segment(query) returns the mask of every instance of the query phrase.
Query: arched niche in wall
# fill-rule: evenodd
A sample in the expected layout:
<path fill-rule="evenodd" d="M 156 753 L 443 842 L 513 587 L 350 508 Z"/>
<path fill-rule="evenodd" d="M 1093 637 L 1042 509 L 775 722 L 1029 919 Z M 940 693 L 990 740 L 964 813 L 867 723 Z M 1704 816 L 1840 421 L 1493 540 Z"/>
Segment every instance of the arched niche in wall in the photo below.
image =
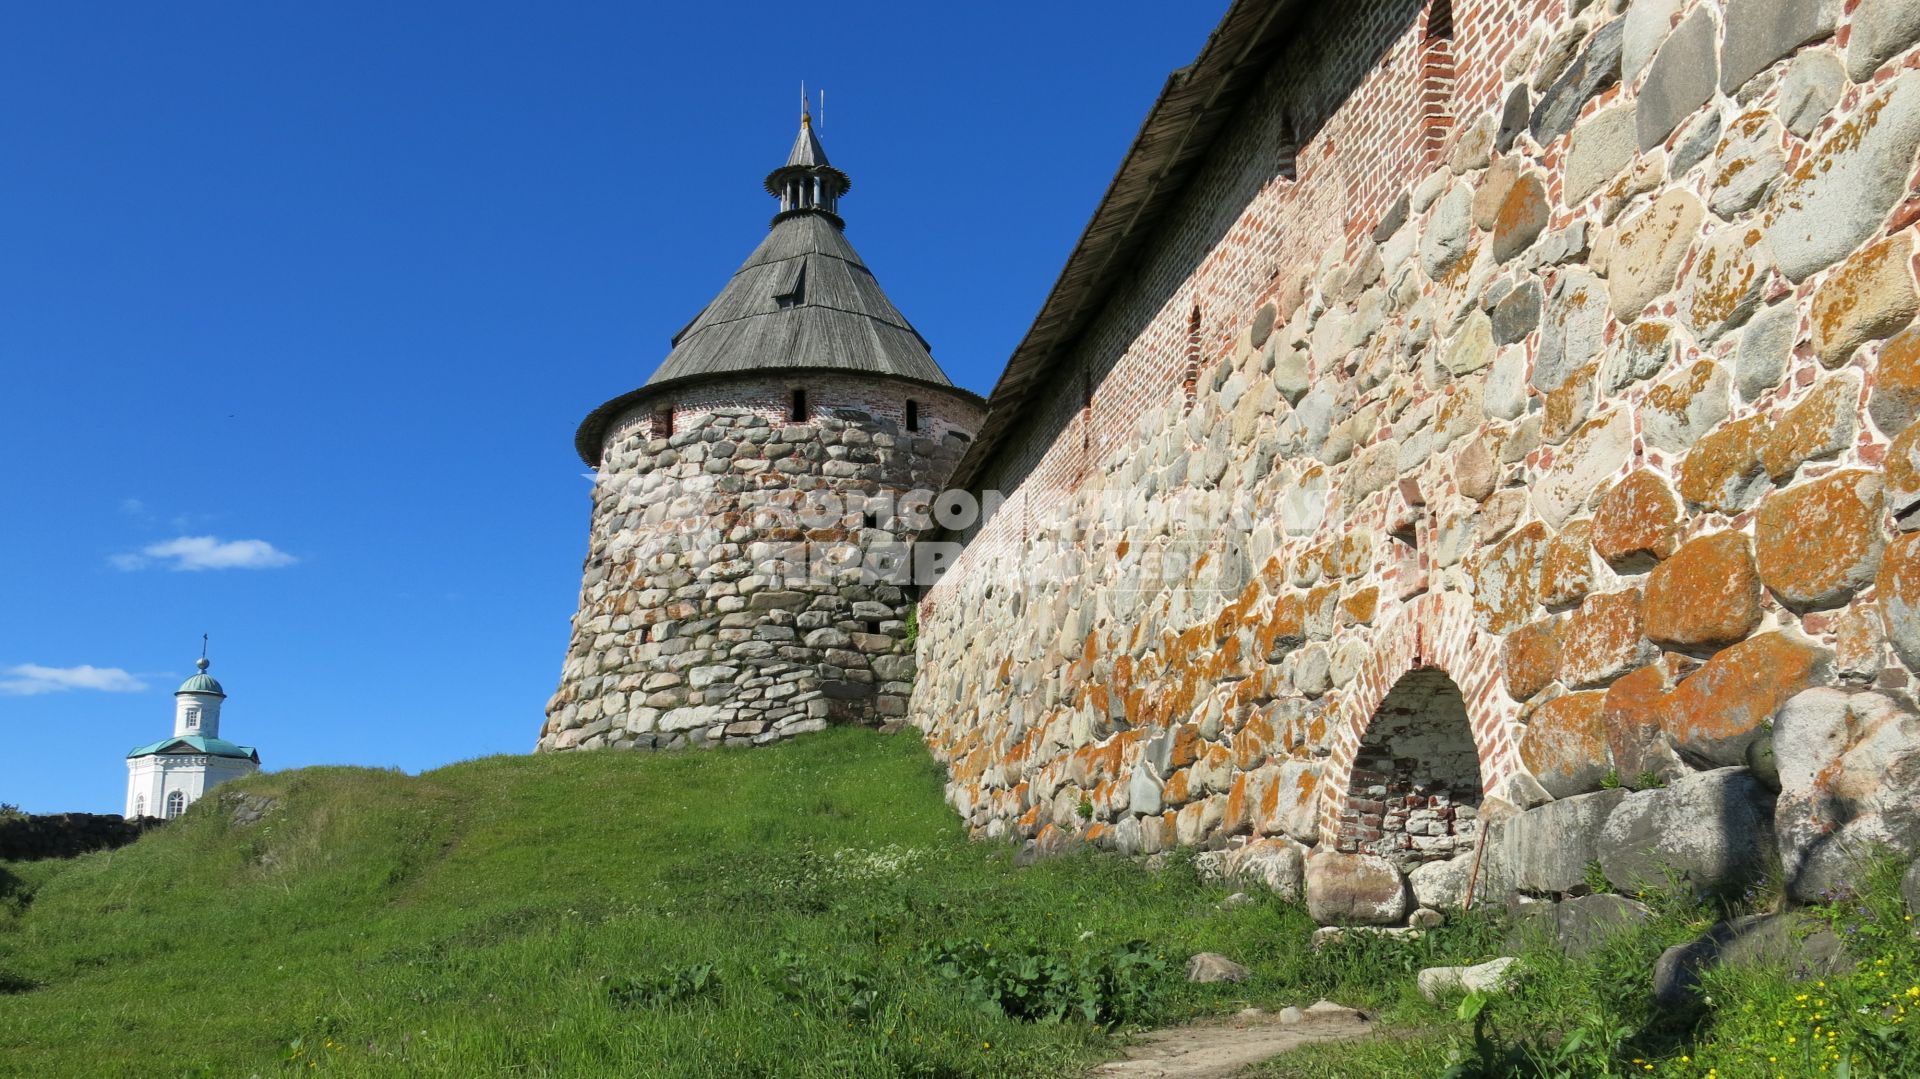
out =
<path fill-rule="evenodd" d="M 1383 698 L 1359 743 L 1348 776 L 1337 841 L 1339 850 L 1383 856 L 1407 871 L 1427 861 L 1445 860 L 1472 850 L 1477 838 L 1479 808 L 1484 796 L 1479 757 L 1461 688 L 1439 667 L 1420 667 L 1404 673 Z"/>

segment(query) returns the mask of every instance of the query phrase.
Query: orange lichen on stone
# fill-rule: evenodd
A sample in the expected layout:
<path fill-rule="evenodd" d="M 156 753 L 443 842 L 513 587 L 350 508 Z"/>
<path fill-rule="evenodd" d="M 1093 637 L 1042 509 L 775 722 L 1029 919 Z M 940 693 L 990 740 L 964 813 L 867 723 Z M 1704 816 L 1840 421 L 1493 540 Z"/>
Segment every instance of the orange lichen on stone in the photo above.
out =
<path fill-rule="evenodd" d="M 1043 804 L 1036 803 L 1024 812 L 1016 821 L 1016 827 L 1023 836 L 1032 837 L 1038 829 L 1043 812 L 1045 808 Z"/>
<path fill-rule="evenodd" d="M 1643 610 L 1646 632 L 1654 642 L 1680 647 L 1727 645 L 1746 638 L 1762 621 L 1761 584 L 1748 537 L 1742 533 L 1726 531 L 1698 537 L 1685 543 L 1652 571 L 1647 580 Z"/>
<path fill-rule="evenodd" d="M 1907 430 L 1915 416 L 1920 414 L 1920 327 L 1912 327 L 1890 338 L 1881 348 L 1875 372 L 1870 411 L 1875 421 L 1886 435 L 1897 435 Z"/>
<path fill-rule="evenodd" d="M 1547 605 L 1557 607 L 1574 603 L 1587 594 L 1594 582 L 1591 560 L 1593 522 L 1586 518 L 1567 523 L 1547 544 L 1541 567 L 1540 600 Z"/>
<path fill-rule="evenodd" d="M 1877 603 L 1858 602 L 1836 617 L 1834 624 L 1835 669 L 1843 675 L 1871 679 L 1882 671 L 1885 639 L 1880 611 Z M 1883 559 L 1881 577 L 1885 578 L 1885 563 Z"/>
<path fill-rule="evenodd" d="M 1496 259 L 1504 262 L 1528 247 L 1547 225 L 1550 213 L 1546 189 L 1538 174 L 1530 172 L 1518 178 L 1506 192 L 1493 216 L 1492 236 L 1493 252 Z"/>
<path fill-rule="evenodd" d="M 1594 377 L 1597 370 L 1596 365 L 1588 365 L 1574 372 L 1560 385 L 1547 393 L 1542 420 L 1541 437 L 1549 443 L 1557 444 L 1563 441 L 1583 424 L 1591 413 L 1594 402 Z"/>
<path fill-rule="evenodd" d="M 1341 538 L 1337 548 L 1337 562 L 1332 566 L 1337 575 L 1350 577 L 1365 573 L 1370 566 L 1373 546 L 1372 535 L 1365 533 L 1349 533 Z"/>
<path fill-rule="evenodd" d="M 1669 663 L 1661 662 L 1639 668 L 1614 681 L 1604 692 L 1603 731 L 1612 763 L 1623 778 L 1631 779 L 1647 773 L 1665 776 L 1679 764 L 1666 735 L 1663 708 L 1672 686 L 1673 672 Z"/>
<path fill-rule="evenodd" d="M 1306 622 L 1307 634 L 1311 639 L 1324 640 L 1330 637 L 1337 623 L 1341 586 L 1336 583 L 1328 583 L 1310 590 L 1307 597 L 1306 610 Z"/>
<path fill-rule="evenodd" d="M 1787 699 L 1816 682 L 1830 661 L 1830 654 L 1809 641 L 1771 631 L 1718 652 L 1697 671 L 1680 682 L 1662 706 L 1664 728 L 1671 742 L 1688 756 L 1730 766 L 1744 763 L 1744 752 L 1762 726 Z"/>
<path fill-rule="evenodd" d="M 1278 783 L 1269 783 L 1263 788 L 1257 812 L 1256 831 L 1262 834 L 1272 834 L 1279 830 L 1276 823 L 1280 814 L 1280 805 L 1282 792 Z"/>
<path fill-rule="evenodd" d="M 1252 833 L 1256 821 L 1261 815 L 1262 804 L 1269 799 L 1270 791 L 1275 782 L 1276 774 L 1271 768 L 1237 773 L 1229 790 L 1222 821 L 1222 834 L 1230 836 Z"/>
<path fill-rule="evenodd" d="M 1559 798 L 1595 790 L 1612 767 L 1604 720 L 1605 691 L 1595 691 L 1565 694 L 1549 700 L 1531 710 L 1517 748 L 1522 762 L 1551 794 Z"/>
<path fill-rule="evenodd" d="M 1232 746 L 1234 767 L 1241 770 L 1251 770 L 1264 761 L 1276 736 L 1269 719 L 1262 712 L 1255 712 L 1234 735 Z"/>
<path fill-rule="evenodd" d="M 1305 604 L 1302 595 L 1296 591 L 1277 596 L 1256 636 L 1256 649 L 1265 652 L 1270 659 L 1305 642 Z"/>
<path fill-rule="evenodd" d="M 1548 537 L 1546 524 L 1534 520 L 1516 530 L 1470 561 L 1468 569 L 1473 588 L 1475 612 L 1484 628 L 1493 633 L 1503 633 L 1529 620 L 1539 600 L 1541 559 Z"/>
<path fill-rule="evenodd" d="M 1679 533 L 1682 508 L 1678 499 L 1661 476 L 1647 469 L 1639 469 L 1628 474 L 1603 497 L 1594 514 L 1591 543 L 1602 559 L 1617 568 L 1638 567 L 1673 554 Z"/>
<path fill-rule="evenodd" d="M 1340 606 L 1344 624 L 1368 624 L 1372 622 L 1378 607 L 1379 591 L 1378 587 L 1367 587 L 1353 592 L 1341 600 Z"/>
<path fill-rule="evenodd" d="M 1920 667 L 1920 533 L 1907 533 L 1898 538 L 1887 550 L 1876 578 L 1876 592 L 1886 636 L 1903 661 L 1913 667 Z"/>
<path fill-rule="evenodd" d="M 1910 265 L 1913 255 L 1912 234 L 1904 231 L 1849 257 L 1822 283 L 1814 295 L 1812 309 L 1813 347 L 1822 364 L 1832 368 L 1844 363 L 1861 344 L 1887 337 L 1914 319 L 1917 302 Z"/>
<path fill-rule="evenodd" d="M 1508 694 L 1516 700 L 1527 700 L 1556 680 L 1560 659 L 1559 618 L 1550 617 L 1520 627 L 1507 634 L 1503 643 L 1503 671 Z"/>
<path fill-rule="evenodd" d="M 1873 579 L 1884 544 L 1882 531 L 1883 481 L 1879 472 L 1858 469 L 1842 471 L 1775 493 L 1763 501 L 1756 519 L 1756 549 L 1758 569 L 1763 583 L 1785 603 L 1798 609 L 1829 606 L 1843 602 Z"/>
<path fill-rule="evenodd" d="M 1861 384 L 1857 373 L 1849 371 L 1826 379 L 1804 400 L 1787 412 L 1772 428 L 1761 451 L 1761 460 L 1770 476 L 1777 482 L 1790 478 L 1804 461 L 1841 453 L 1853 444 Z"/>
<path fill-rule="evenodd" d="M 1313 768 L 1291 763 L 1276 770 L 1278 779 L 1269 789 L 1268 796 L 1263 800 L 1261 817 L 1256 821 L 1256 832 L 1263 835 L 1292 834 L 1296 838 L 1310 841 L 1314 836 L 1319 784 L 1317 772 Z"/>
<path fill-rule="evenodd" d="M 1190 790 L 1191 772 L 1189 768 L 1176 768 L 1166 779 L 1162 794 L 1164 804 L 1171 806 L 1181 805 L 1191 800 L 1192 794 Z"/>
<path fill-rule="evenodd" d="M 1576 687 L 1603 684 L 1652 657 L 1652 648 L 1645 638 L 1640 589 L 1635 588 L 1616 592 L 1589 594 L 1569 616 L 1565 624 L 1560 652 L 1559 680 Z"/>
<path fill-rule="evenodd" d="M 1680 493 L 1689 503 L 1724 512 L 1737 512 L 1746 508 L 1765 485 L 1766 471 L 1761 459 L 1761 452 L 1769 433 L 1768 419 L 1763 415 L 1756 415 L 1727 423 L 1701 438 L 1686 456 L 1680 475 Z"/>
<path fill-rule="evenodd" d="M 1687 277 L 1688 285 L 1682 303 L 1690 325 L 1707 340 L 1728 324 L 1742 320 L 1743 308 L 1750 312 L 1773 262 L 1764 244 L 1765 234 L 1760 228 L 1750 226 L 1735 235 L 1721 234 L 1702 248 Z"/>
<path fill-rule="evenodd" d="M 1169 768 L 1174 769 L 1185 768 L 1198 759 L 1205 746 L 1198 725 L 1186 724 L 1175 728 L 1169 754 Z"/>

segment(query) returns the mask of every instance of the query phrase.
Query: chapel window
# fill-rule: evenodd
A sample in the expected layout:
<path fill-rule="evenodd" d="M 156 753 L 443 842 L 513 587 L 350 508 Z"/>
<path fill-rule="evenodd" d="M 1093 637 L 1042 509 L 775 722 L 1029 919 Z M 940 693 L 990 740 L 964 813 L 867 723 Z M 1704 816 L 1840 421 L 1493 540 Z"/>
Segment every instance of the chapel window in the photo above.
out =
<path fill-rule="evenodd" d="M 166 819 L 173 819 L 181 815 L 185 807 L 184 792 L 176 790 L 167 795 L 165 815 Z"/>

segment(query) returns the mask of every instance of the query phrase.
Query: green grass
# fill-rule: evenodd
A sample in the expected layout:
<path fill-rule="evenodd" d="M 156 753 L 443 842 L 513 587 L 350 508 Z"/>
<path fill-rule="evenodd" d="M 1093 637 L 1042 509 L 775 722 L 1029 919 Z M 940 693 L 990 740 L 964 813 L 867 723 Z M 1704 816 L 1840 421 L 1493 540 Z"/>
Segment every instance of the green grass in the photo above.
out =
<path fill-rule="evenodd" d="M 941 795 L 943 775 L 915 738 L 840 729 L 764 750 L 490 757 L 415 777 L 369 769 L 317 768 L 256 777 L 231 785 L 133 846 L 78 859 L 0 865 L 0 1075 L 55 1076 L 1069 1076 L 1114 1053 L 1129 1031 L 1252 1006 L 1274 1008 L 1328 997 L 1380 1014 L 1388 1035 L 1368 1042 L 1313 1047 L 1264 1066 L 1274 1078 L 1501 1077 L 1832 1075 L 1837 1051 L 1855 1076 L 1920 1074 L 1898 1007 L 1920 1007 L 1920 958 L 1888 862 L 1855 898 L 1823 912 L 1858 942 L 1861 973 L 1811 989 L 1771 970 L 1727 972 L 1708 979 L 1713 1002 L 1701 1015 L 1678 1018 L 1652 1006 L 1647 972 L 1663 947 L 1697 934 L 1721 912 L 1669 897 L 1654 920 L 1579 962 L 1536 940 L 1524 948 L 1516 991 L 1486 1003 L 1476 1022 L 1413 991 L 1422 966 L 1478 962 L 1507 951 L 1510 927 L 1486 913 L 1462 917 L 1416 941 L 1354 936 L 1314 953 L 1305 912 L 1270 896 L 1222 910 L 1227 888 L 1201 881 L 1185 855 L 1158 870 L 1089 852 L 1018 868 L 1007 844 L 969 842 Z M 1194 987 L 1181 974 L 1187 955 L 1219 950 L 1252 968 L 1249 983 Z M 235 824 L 234 797 L 272 800 L 264 820 Z M 1507 1062 L 1475 1070 L 1482 1050 Z"/>
<path fill-rule="evenodd" d="M 1654 917 L 1609 938 L 1593 953 L 1575 959 L 1538 934 L 1517 933 L 1518 974 L 1506 994 L 1433 1005 L 1404 997 L 1386 1012 L 1390 1036 L 1368 1042 L 1314 1046 L 1268 1063 L 1259 1074 L 1277 1079 L 1373 1079 L 1380 1076 L 1440 1076 L 1446 1079 L 1604 1079 L 1636 1075 L 1687 1079 L 1909 1079 L 1920 1074 L 1920 1033 L 1906 1024 L 1920 1013 L 1920 943 L 1898 889 L 1906 860 L 1879 855 L 1863 859 L 1856 893 L 1809 909 L 1803 932 L 1827 925 L 1845 938 L 1855 969 L 1823 979 L 1805 980 L 1780 967 L 1718 967 L 1706 970 L 1699 993 L 1687 1008 L 1661 1008 L 1652 996 L 1651 970 L 1666 947 L 1698 938 L 1724 916 L 1742 912 L 1671 893 L 1642 895 Z M 1753 903 L 1776 901 L 1778 893 L 1761 890 Z"/>
<path fill-rule="evenodd" d="M 941 795 L 943 774 L 915 738 L 841 730 L 754 752 L 564 754 L 475 760 L 416 777 L 367 769 L 313 768 L 241 780 L 132 846 L 79 859 L 0 866 L 0 1056 L 0 1072 L 38 1076 L 319 1074 L 484 1076 L 1065 1075 L 1109 1054 L 1124 1029 L 1250 1005 L 1304 1004 L 1326 994 L 1364 1005 L 1402 992 L 1365 964 L 1317 960 L 1304 946 L 1312 925 L 1298 908 L 1269 899 L 1221 911 L 1225 888 L 1201 883 L 1182 858 L 1156 874 L 1123 859 L 1082 854 L 1019 869 L 1007 845 L 969 842 Z M 1219 950 L 1254 968 L 1255 980 L 1238 986 L 1188 986 L 1180 967 L 1194 950 Z M 999 999 L 1092 1004 L 1057 1021 L 1021 1022 L 985 999 L 990 978 Z M 237 826 L 228 800 L 238 793 L 275 800 L 264 821 Z"/>

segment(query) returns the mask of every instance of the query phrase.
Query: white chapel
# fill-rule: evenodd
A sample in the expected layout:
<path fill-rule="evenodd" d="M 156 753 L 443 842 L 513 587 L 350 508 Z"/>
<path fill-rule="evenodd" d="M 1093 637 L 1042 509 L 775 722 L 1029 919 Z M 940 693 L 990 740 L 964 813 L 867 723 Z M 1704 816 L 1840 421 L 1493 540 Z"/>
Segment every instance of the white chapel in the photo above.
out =
<path fill-rule="evenodd" d="M 129 774 L 125 814 L 128 819 L 145 816 L 175 818 L 208 791 L 226 781 L 259 771 L 258 750 L 219 738 L 220 711 L 226 695 L 220 683 L 206 673 L 210 663 L 204 656 L 197 661 L 198 673 L 186 680 L 176 693 L 176 711 L 173 736 L 132 750 L 127 755 Z"/>

